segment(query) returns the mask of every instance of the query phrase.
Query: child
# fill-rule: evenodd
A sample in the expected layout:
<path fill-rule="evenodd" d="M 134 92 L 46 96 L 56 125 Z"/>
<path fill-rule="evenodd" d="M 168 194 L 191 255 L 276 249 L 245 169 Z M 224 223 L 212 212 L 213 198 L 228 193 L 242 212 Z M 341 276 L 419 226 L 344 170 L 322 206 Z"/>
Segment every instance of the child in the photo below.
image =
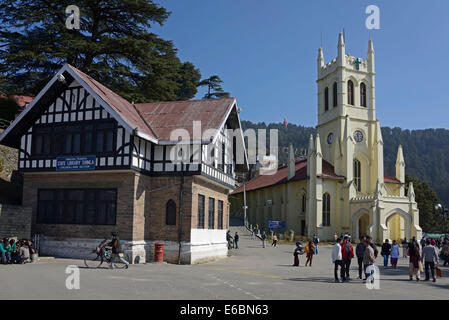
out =
<path fill-rule="evenodd" d="M 314 252 L 315 254 L 315 246 L 312 241 L 309 241 L 308 245 L 305 247 L 306 257 L 307 255 L 307 260 L 305 266 L 310 262 L 310 266 L 311 268 Z"/>
<path fill-rule="evenodd" d="M 301 241 L 297 241 L 299 242 L 296 242 L 296 247 L 293 254 L 294 256 L 294 265 L 292 266 L 299 266 L 299 255 L 302 255 L 304 252 L 304 245 L 303 247 Z"/>

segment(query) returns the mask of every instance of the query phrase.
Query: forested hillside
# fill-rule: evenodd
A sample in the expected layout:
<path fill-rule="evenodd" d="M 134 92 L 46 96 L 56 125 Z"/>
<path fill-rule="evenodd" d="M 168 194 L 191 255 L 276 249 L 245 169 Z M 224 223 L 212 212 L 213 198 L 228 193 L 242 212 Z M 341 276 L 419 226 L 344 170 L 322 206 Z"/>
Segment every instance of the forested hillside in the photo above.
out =
<path fill-rule="evenodd" d="M 385 173 L 391 176 L 395 175 L 395 165 L 398 145 L 402 144 L 406 165 L 406 173 L 411 176 L 428 183 L 436 192 L 439 198 L 447 205 L 449 205 L 449 160 L 449 130 L 443 129 L 409 130 L 404 130 L 400 128 L 396 128 L 382 127 L 382 133 L 384 144 L 384 163 Z M 249 121 L 242 121 L 242 125 L 244 130 L 248 128 L 259 129 L 278 129 L 280 150 L 279 154 L 280 162 L 286 162 L 287 156 L 283 149 L 291 143 L 297 149 L 306 149 L 310 135 L 316 133 L 316 128 L 300 126 L 288 123 L 287 129 L 282 123 L 273 123 L 269 124 L 261 123 L 256 124 Z"/>

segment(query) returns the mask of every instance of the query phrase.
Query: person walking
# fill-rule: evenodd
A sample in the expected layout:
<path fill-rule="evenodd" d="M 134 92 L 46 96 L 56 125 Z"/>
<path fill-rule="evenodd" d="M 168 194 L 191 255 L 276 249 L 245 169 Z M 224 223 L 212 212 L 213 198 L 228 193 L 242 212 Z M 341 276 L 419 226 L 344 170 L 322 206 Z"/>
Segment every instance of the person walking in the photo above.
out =
<path fill-rule="evenodd" d="M 125 260 L 122 256 L 123 252 L 118 235 L 116 232 L 111 232 L 112 237 L 111 242 L 110 242 L 105 246 L 110 246 L 112 248 L 112 252 L 110 260 L 110 267 L 112 270 L 115 266 L 114 263 L 116 258 L 118 257 L 120 261 L 126 265 L 125 268 L 127 269 L 129 266 L 129 262 Z"/>
<path fill-rule="evenodd" d="M 266 248 L 266 241 L 267 235 L 266 237 L 265 231 L 263 231 L 261 237 L 263 248 Z"/>
<path fill-rule="evenodd" d="M 386 239 L 382 246 L 381 251 L 381 255 L 383 256 L 384 260 L 384 267 L 387 267 L 388 265 L 389 255 L 390 257 L 391 251 L 391 244 L 390 244 L 388 239 Z"/>
<path fill-rule="evenodd" d="M 239 249 L 238 245 L 239 237 L 238 233 L 236 232 L 235 231 L 234 242 L 234 247 L 235 249 Z"/>
<path fill-rule="evenodd" d="M 391 249 L 391 264 L 395 270 L 397 268 L 397 264 L 399 257 L 400 253 L 399 252 L 399 244 L 395 241 L 397 240 L 393 240 L 393 243 Z"/>
<path fill-rule="evenodd" d="M 293 254 L 294 256 L 294 262 L 293 266 L 299 266 L 300 261 L 299 260 L 299 255 L 302 255 L 304 252 L 304 246 L 302 246 L 302 242 L 301 241 L 297 241 L 299 242 L 296 242 L 296 247 Z"/>
<path fill-rule="evenodd" d="M 309 241 L 308 245 L 305 247 L 305 251 L 307 258 L 305 265 L 306 267 L 309 263 L 310 268 L 312 266 L 312 262 L 314 253 L 315 246 L 312 241 Z"/>
<path fill-rule="evenodd" d="M 332 261 L 334 264 L 334 274 L 335 282 L 343 282 L 346 280 L 344 266 L 342 259 L 341 242 L 341 238 L 337 238 L 337 240 L 332 249 Z M 340 271 L 341 281 L 338 277 L 338 267 L 342 268 L 341 269 Z"/>
<path fill-rule="evenodd" d="M 230 231 L 229 229 L 226 235 L 226 237 L 228 244 L 228 249 L 232 249 L 233 247 L 233 239 L 230 233 Z"/>
<path fill-rule="evenodd" d="M 349 275 L 349 272 L 352 258 L 354 257 L 354 250 L 352 245 L 349 239 L 350 239 L 349 236 L 345 236 L 343 243 L 341 246 L 342 248 L 342 256 L 345 272 L 346 277 L 346 281 L 352 280 L 351 279 Z"/>
<path fill-rule="evenodd" d="M 318 247 L 319 239 L 317 235 L 315 233 L 312 240 L 312 241 L 315 247 L 315 254 L 318 254 Z"/>
<path fill-rule="evenodd" d="M 276 247 L 277 241 L 278 241 L 276 233 L 274 233 L 272 239 L 272 246 Z"/>
<path fill-rule="evenodd" d="M 419 244 L 415 241 L 411 241 L 413 242 L 409 243 L 408 250 L 408 256 L 410 257 L 409 264 L 409 274 L 410 280 L 413 280 L 413 275 L 416 275 L 416 281 L 420 282 L 420 273 L 422 269 L 421 257 L 420 255 Z"/>
<path fill-rule="evenodd" d="M 358 272 L 359 276 L 358 279 L 362 279 L 363 263 L 364 252 L 366 248 L 365 242 L 367 237 L 363 236 L 360 239 L 360 243 L 357 244 L 356 249 L 356 253 L 358 264 Z"/>
<path fill-rule="evenodd" d="M 435 271 L 435 266 L 438 265 L 438 257 L 437 252 L 435 246 L 434 247 L 428 239 L 426 241 L 426 245 L 423 249 L 422 261 L 424 262 L 425 268 L 425 276 L 426 276 L 424 281 L 429 281 L 430 279 L 429 268 L 432 274 L 433 282 L 436 282 Z"/>
<path fill-rule="evenodd" d="M 405 258 L 407 257 L 408 245 L 407 239 L 406 236 L 402 242 L 403 252 L 403 257 Z"/>
<path fill-rule="evenodd" d="M 375 259 L 375 252 L 372 246 L 371 245 L 372 238 L 371 237 L 367 237 L 366 239 L 365 237 L 365 248 L 366 248 L 364 252 L 363 261 L 365 277 L 365 281 L 372 275 L 372 271 L 368 273 L 368 267 L 374 265 Z M 375 281 L 372 277 L 371 282 Z"/>

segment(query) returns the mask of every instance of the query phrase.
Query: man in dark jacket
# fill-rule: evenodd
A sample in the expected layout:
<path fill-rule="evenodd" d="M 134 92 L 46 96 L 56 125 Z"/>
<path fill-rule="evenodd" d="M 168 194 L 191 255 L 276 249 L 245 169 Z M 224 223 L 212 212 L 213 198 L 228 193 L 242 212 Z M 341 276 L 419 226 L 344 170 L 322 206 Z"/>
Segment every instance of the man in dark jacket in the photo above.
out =
<path fill-rule="evenodd" d="M 360 242 L 356 247 L 356 254 L 358 262 L 358 267 L 359 275 L 358 279 L 362 279 L 363 263 L 364 252 L 366 248 L 365 244 L 366 238 L 367 237 L 363 236 L 360 238 Z"/>
<path fill-rule="evenodd" d="M 386 239 L 382 246 L 381 253 L 384 259 L 384 267 L 387 267 L 388 265 L 388 260 L 391 253 L 391 244 L 389 243 L 389 239 Z"/>
<path fill-rule="evenodd" d="M 110 246 L 112 249 L 111 259 L 110 266 L 111 269 L 114 268 L 114 262 L 116 257 L 118 257 L 120 261 L 126 264 L 126 268 L 128 268 L 129 264 L 121 255 L 123 252 L 118 235 L 116 232 L 112 232 L 112 240 L 105 246 Z"/>

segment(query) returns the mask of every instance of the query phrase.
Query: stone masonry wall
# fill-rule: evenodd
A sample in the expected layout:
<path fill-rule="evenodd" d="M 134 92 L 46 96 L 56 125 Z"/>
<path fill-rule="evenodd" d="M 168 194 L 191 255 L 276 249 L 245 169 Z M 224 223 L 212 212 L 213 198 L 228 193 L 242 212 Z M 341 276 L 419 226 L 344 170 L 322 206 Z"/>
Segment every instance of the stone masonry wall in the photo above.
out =
<path fill-rule="evenodd" d="M 7 237 L 27 238 L 28 240 L 31 236 L 31 221 L 32 211 L 30 207 L 26 207 L 14 205 L 4 205 L 0 204 L 0 238 Z"/>

